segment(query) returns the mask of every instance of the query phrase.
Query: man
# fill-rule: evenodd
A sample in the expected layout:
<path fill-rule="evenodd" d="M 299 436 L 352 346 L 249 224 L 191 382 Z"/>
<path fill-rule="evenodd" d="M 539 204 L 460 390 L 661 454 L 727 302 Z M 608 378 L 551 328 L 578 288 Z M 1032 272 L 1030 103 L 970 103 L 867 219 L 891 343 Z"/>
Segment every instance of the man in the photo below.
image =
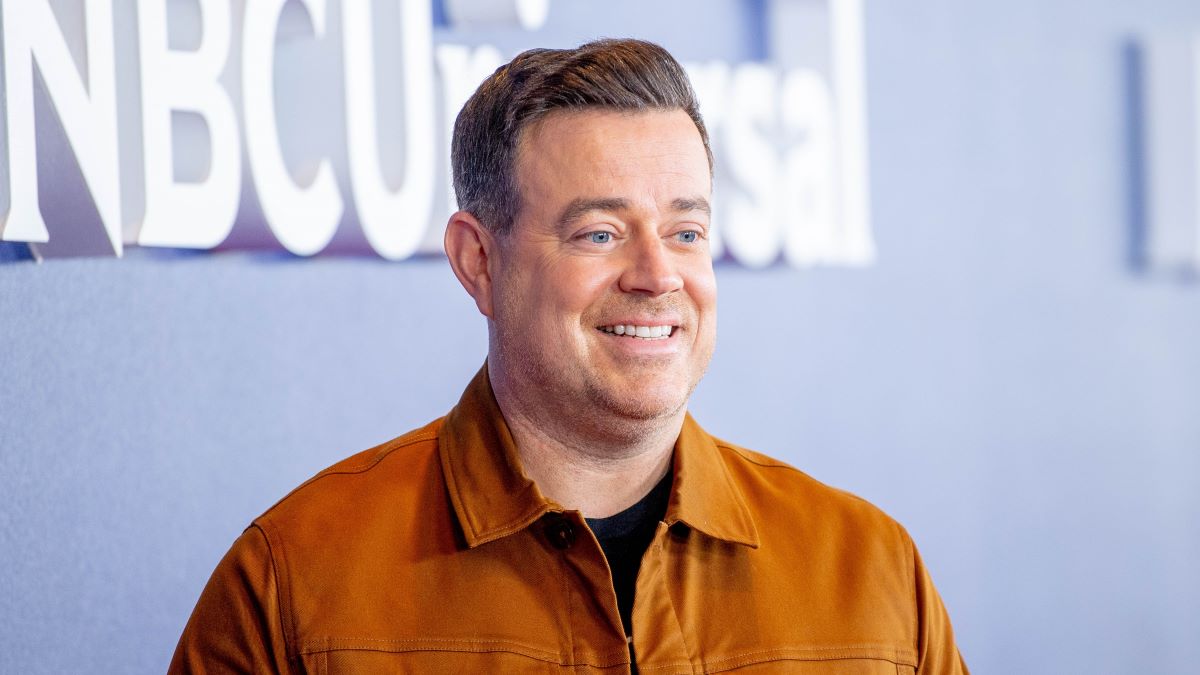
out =
<path fill-rule="evenodd" d="M 711 166 L 707 135 L 685 74 L 669 53 L 647 42 L 597 41 L 573 50 L 526 51 L 485 81 L 459 114 L 453 137 L 453 168 L 460 211 L 451 216 L 444 240 L 452 269 L 489 323 L 488 361 L 447 417 L 336 465 L 299 487 L 251 525 L 218 566 L 181 638 L 172 672 L 685 673 L 733 671 L 827 673 L 965 673 L 945 611 L 904 529 L 869 504 L 816 482 L 789 466 L 709 436 L 686 413 L 687 400 L 709 363 L 715 341 L 716 290 L 709 249 Z"/>

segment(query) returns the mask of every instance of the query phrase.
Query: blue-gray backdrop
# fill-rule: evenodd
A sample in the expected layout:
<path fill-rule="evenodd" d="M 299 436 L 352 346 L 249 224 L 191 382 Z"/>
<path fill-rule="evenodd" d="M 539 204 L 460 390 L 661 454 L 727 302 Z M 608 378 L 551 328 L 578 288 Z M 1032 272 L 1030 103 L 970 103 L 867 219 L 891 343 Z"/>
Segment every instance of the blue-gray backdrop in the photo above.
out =
<path fill-rule="evenodd" d="M 1138 266 L 1128 40 L 1144 31 L 1200 27 L 1200 5 L 1191 0 L 912 1 L 865 3 L 872 198 L 879 262 L 865 271 L 719 268 L 721 311 L 718 354 L 692 410 L 712 432 L 785 459 L 826 481 L 863 495 L 905 523 L 921 547 L 952 615 L 966 659 L 980 673 L 1194 673 L 1200 653 L 1200 285 L 1147 272 Z M 0 672 L 161 672 L 210 569 L 245 523 L 293 486 L 329 463 L 444 413 L 484 357 L 484 324 L 440 258 L 390 263 L 359 257 L 300 260 L 277 254 L 183 254 L 133 250 L 123 259 L 22 261 L 23 246 L 0 247 Z M 684 59 L 746 59 L 761 53 L 762 8 L 757 2 L 557 3 L 541 32 L 474 35 L 508 50 L 532 44 L 567 45 L 600 35 L 635 35 L 660 41 Z"/>

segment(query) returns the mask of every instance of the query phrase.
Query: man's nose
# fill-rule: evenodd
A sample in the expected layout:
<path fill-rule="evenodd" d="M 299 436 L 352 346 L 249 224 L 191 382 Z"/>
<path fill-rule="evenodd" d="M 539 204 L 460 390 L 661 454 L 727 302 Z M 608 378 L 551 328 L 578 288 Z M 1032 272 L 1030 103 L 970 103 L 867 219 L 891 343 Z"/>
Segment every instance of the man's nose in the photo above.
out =
<path fill-rule="evenodd" d="M 680 290 L 683 286 L 683 279 L 678 266 L 678 262 L 662 238 L 654 235 L 634 238 L 629 244 L 626 266 L 619 281 L 621 291 L 657 296 Z"/>

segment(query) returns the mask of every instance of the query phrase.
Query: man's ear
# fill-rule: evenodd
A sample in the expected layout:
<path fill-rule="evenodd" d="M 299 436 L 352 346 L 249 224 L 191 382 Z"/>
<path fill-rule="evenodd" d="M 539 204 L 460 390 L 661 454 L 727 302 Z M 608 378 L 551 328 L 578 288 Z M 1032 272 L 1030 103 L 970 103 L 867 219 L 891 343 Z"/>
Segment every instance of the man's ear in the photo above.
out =
<path fill-rule="evenodd" d="M 493 318 L 491 264 L 493 255 L 498 254 L 497 241 L 472 213 L 460 210 L 451 215 L 447 225 L 444 240 L 444 248 L 454 273 L 467 292 L 472 296 L 480 312 L 489 319 Z"/>

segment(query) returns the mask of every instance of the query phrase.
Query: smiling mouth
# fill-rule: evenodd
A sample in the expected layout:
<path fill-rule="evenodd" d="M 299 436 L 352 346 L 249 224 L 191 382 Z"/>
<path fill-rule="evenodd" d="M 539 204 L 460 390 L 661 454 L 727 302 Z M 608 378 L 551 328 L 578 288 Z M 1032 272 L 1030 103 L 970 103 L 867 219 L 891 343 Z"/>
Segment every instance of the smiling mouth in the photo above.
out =
<path fill-rule="evenodd" d="M 597 329 L 606 333 L 638 339 L 651 340 L 660 340 L 669 338 L 674 332 L 677 327 L 668 325 L 648 326 L 626 325 L 611 325 L 609 326 L 601 326 Z"/>

